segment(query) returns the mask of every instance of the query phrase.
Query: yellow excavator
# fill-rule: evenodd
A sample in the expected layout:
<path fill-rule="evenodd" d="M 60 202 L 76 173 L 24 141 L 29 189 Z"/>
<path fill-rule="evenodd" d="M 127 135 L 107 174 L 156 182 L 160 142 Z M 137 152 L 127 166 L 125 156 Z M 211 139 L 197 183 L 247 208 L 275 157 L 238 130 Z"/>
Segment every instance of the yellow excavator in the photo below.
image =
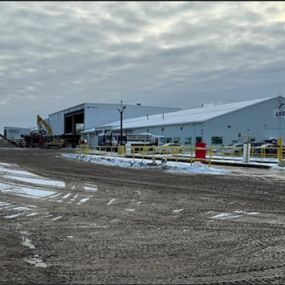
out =
<path fill-rule="evenodd" d="M 52 136 L 53 134 L 52 128 L 50 126 L 44 119 L 39 116 L 41 115 L 37 115 L 37 123 L 38 129 L 40 132 L 44 131 L 48 136 Z"/>
<path fill-rule="evenodd" d="M 64 141 L 60 139 L 58 140 L 53 136 L 53 132 L 51 126 L 39 115 L 37 115 L 37 121 L 38 131 L 41 133 L 45 133 L 47 137 L 47 141 L 45 142 L 43 146 L 46 148 L 61 148 L 63 145 Z"/>

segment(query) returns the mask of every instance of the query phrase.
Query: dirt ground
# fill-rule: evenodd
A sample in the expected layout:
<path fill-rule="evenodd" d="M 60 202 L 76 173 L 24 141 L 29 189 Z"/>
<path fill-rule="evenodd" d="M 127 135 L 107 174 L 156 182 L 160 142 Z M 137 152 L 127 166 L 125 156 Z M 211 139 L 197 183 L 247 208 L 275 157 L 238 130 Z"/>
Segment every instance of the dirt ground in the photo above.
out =
<path fill-rule="evenodd" d="M 19 284 L 94 284 L 98 283 L 119 284 L 163 284 L 285 284 L 285 179 L 266 169 L 242 169 L 240 174 L 237 168 L 229 168 L 235 172 L 231 175 L 177 175 L 151 170 L 134 170 L 96 165 L 62 158 L 59 150 L 17 150 L 1 149 L 0 154 L 0 162 L 14 164 L 13 168 L 27 171 L 65 183 L 65 187 L 56 190 L 58 196 L 36 199 L 7 192 L 0 192 L 0 221 L 1 225 L 0 258 L 0 283 Z M 12 181 L 2 175 L 0 179 L 0 183 L 31 186 L 29 182 Z M 19 207 L 28 208 L 18 215 Z M 86 186 L 98 190 L 88 192 Z"/>

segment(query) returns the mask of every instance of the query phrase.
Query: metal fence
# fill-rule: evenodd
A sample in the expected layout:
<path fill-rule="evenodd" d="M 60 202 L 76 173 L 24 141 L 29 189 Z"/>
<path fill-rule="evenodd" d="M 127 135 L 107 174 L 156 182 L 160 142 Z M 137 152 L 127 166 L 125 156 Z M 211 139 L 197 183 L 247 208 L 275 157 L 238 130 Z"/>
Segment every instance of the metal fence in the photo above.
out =
<path fill-rule="evenodd" d="M 139 146 L 131 146 L 130 148 L 123 146 L 112 146 L 90 147 L 85 144 L 83 144 L 76 147 L 76 152 L 83 154 L 91 154 L 115 156 L 119 155 L 125 157 L 140 158 L 145 159 L 143 158 L 162 159 L 176 161 L 188 161 L 191 163 L 195 161 L 202 161 L 211 165 L 212 161 L 227 160 L 243 161 L 244 150 L 243 147 L 225 146 L 210 146 L 203 148 L 204 147 L 186 146 L 171 146 L 163 147 L 143 145 Z M 285 164 L 285 147 L 279 147 L 250 147 L 248 161 L 264 162 L 277 162 L 280 164 Z M 198 150 L 204 152 L 205 156 L 201 158 L 197 157 Z"/>

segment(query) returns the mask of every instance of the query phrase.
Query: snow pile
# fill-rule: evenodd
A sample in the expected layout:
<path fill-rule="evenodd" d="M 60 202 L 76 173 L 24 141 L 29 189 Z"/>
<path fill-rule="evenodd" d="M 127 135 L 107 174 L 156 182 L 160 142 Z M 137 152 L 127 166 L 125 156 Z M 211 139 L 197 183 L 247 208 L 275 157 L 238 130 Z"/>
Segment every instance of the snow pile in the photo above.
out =
<path fill-rule="evenodd" d="M 166 171 L 174 173 L 185 173 L 208 174 L 226 174 L 230 172 L 226 170 L 210 167 L 206 165 L 199 162 L 196 162 L 191 165 L 190 163 L 163 161 L 158 161 L 154 164 L 151 160 L 135 159 L 130 158 L 114 157 L 101 156 L 95 155 L 73 154 L 62 154 L 63 157 L 71 159 L 81 160 L 81 161 L 93 163 L 110 166 L 115 166 L 127 168 L 132 168 L 139 169 L 144 168 L 163 169 Z"/>
<path fill-rule="evenodd" d="M 228 174 L 231 172 L 225 169 L 210 167 L 200 162 L 195 162 L 191 164 L 183 162 L 167 162 L 166 168 L 167 167 L 168 167 L 167 171 L 174 173 L 186 173 L 205 174 L 215 174 L 217 175 Z"/>
<path fill-rule="evenodd" d="M 271 168 L 275 170 L 280 170 L 283 171 L 281 170 L 285 171 L 285 167 L 284 167 L 277 165 L 273 165 Z"/>

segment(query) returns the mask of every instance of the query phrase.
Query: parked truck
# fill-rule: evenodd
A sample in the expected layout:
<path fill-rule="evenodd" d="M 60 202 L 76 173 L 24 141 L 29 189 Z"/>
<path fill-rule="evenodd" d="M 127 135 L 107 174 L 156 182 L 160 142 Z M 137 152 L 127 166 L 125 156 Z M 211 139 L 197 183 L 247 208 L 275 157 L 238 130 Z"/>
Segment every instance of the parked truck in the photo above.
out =
<path fill-rule="evenodd" d="M 160 146 L 164 144 L 165 140 L 163 136 L 160 136 L 154 135 L 150 133 L 142 133 L 138 134 L 124 134 L 122 138 L 122 143 L 123 145 L 130 144 L 139 146 L 143 145 L 156 146 Z M 101 146 L 118 146 L 120 142 L 120 133 L 112 131 L 110 131 L 105 133 L 98 136 L 98 145 Z"/>

